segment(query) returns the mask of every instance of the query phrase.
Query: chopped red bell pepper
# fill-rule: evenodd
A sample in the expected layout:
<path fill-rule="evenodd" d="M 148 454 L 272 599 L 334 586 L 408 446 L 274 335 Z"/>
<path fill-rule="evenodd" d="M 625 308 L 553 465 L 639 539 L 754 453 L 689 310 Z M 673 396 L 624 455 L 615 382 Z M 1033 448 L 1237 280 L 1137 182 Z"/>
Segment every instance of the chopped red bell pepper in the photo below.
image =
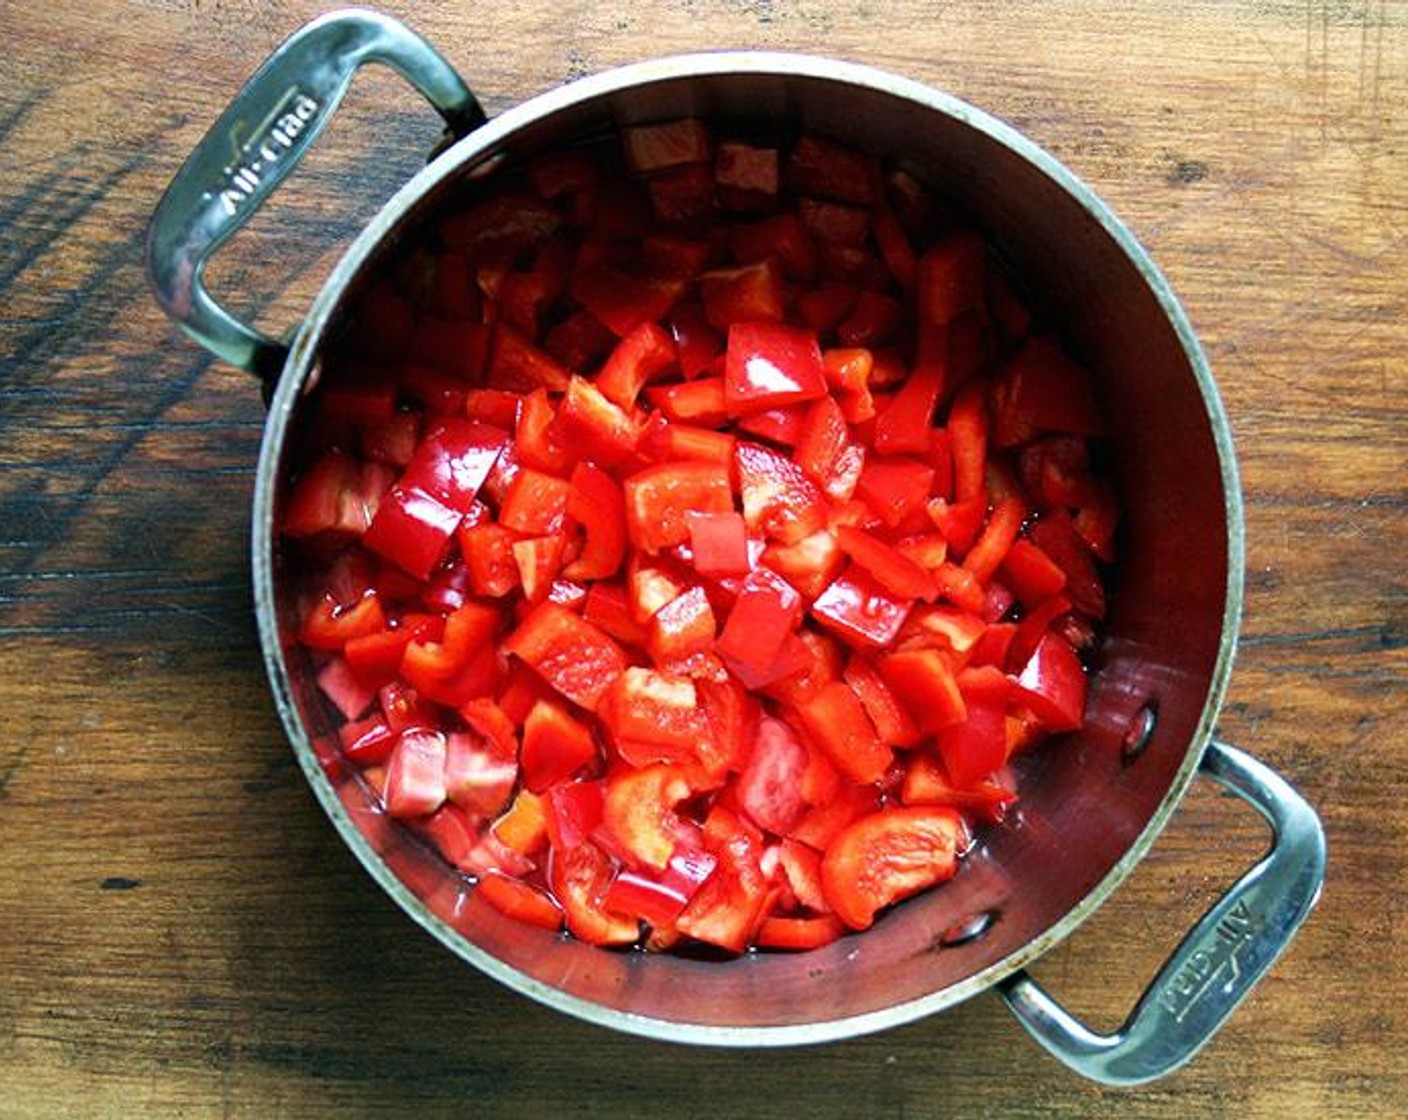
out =
<path fill-rule="evenodd" d="M 917 649 L 892 653 L 879 659 L 879 668 L 881 675 L 920 730 L 926 733 L 934 733 L 960 722 L 966 717 L 966 706 L 948 657 L 937 649 Z"/>
<path fill-rule="evenodd" d="M 964 719 L 939 730 L 937 744 L 947 772 L 959 786 L 970 786 L 996 771 L 1006 760 L 1006 741 L 1005 710 L 1011 687 L 1003 672 L 991 666 L 963 669 L 957 676 L 957 684 L 964 701 Z"/>
<path fill-rule="evenodd" d="M 902 600 L 922 599 L 930 602 L 937 596 L 938 590 L 932 575 L 912 559 L 874 535 L 852 526 L 842 525 L 837 528 L 835 534 L 840 549 L 869 574 L 884 590 Z"/>
<path fill-rule="evenodd" d="M 913 519 L 915 515 L 924 510 L 929 500 L 935 476 L 933 468 L 917 460 L 901 456 L 886 457 L 872 456 L 867 458 L 860 472 L 856 493 L 885 524 L 893 529 Z"/>
<path fill-rule="evenodd" d="M 759 264 L 774 259 L 780 263 L 786 275 L 793 280 L 808 281 L 814 277 L 818 264 L 817 250 L 808 232 L 795 214 L 784 213 L 735 227 L 730 234 L 730 246 L 736 260 L 745 265 Z"/>
<path fill-rule="evenodd" d="M 893 760 L 893 750 L 878 738 L 875 728 L 855 692 L 843 681 L 834 681 L 822 687 L 815 697 L 801 708 L 798 713 L 809 736 L 841 774 L 851 781 L 866 784 L 879 782 Z"/>
<path fill-rule="evenodd" d="M 432 496 L 417 489 L 395 486 L 383 498 L 362 539 L 363 546 L 390 561 L 412 576 L 424 580 L 438 564 L 462 517 L 462 513 L 448 507 Z"/>
<path fill-rule="evenodd" d="M 623 149 L 628 166 L 637 173 L 650 174 L 683 165 L 709 162 L 711 152 L 711 140 L 708 128 L 700 120 L 687 118 L 679 120 L 624 129 L 621 134 Z"/>
<path fill-rule="evenodd" d="M 625 499 L 620 485 L 603 470 L 589 462 L 581 461 L 573 468 L 566 508 L 566 514 L 584 529 L 585 541 L 581 553 L 564 568 L 564 576 L 574 580 L 594 580 L 610 578 L 619 571 L 624 560 L 627 546 Z"/>
<path fill-rule="evenodd" d="M 1018 351 L 992 382 L 989 393 L 993 423 L 992 435 L 995 446 L 1005 448 L 1029 441 L 1039 433 L 1051 431 L 1087 435 L 1102 434 L 1103 426 L 1091 378 L 1088 372 L 1069 358 L 1054 339 L 1034 338 Z"/>
<path fill-rule="evenodd" d="M 826 394 L 826 383 L 819 345 L 813 332 L 768 322 L 735 320 L 728 332 L 728 344 L 724 383 L 725 405 L 731 415 L 740 416 L 818 398 Z"/>
<path fill-rule="evenodd" d="M 846 828 L 827 849 L 822 865 L 823 892 L 835 913 L 849 928 L 860 930 L 870 928 L 878 911 L 954 875 L 958 857 L 967 844 L 967 834 L 960 816 L 951 810 L 933 807 L 890 808 L 865 817 Z"/>
<path fill-rule="evenodd" d="M 594 710 L 601 699 L 626 669 L 627 659 L 620 647 L 600 629 L 569 610 L 549 601 L 540 605 L 527 615 L 504 644 L 508 652 L 516 655 L 533 668 L 563 696 L 589 710 Z"/>
<path fill-rule="evenodd" d="M 691 512 L 687 516 L 692 562 L 696 570 L 705 575 L 745 575 L 751 568 L 748 546 L 746 526 L 742 515 L 734 511 L 711 513 Z"/>
<path fill-rule="evenodd" d="M 535 470 L 526 468 L 519 471 L 509 485 L 502 502 L 499 514 L 499 524 L 517 533 L 544 536 L 560 533 L 564 525 L 571 489 L 569 481 Z"/>
<path fill-rule="evenodd" d="M 826 628 L 855 648 L 887 648 L 892 644 L 911 608 L 912 600 L 896 598 L 863 570 L 853 565 L 829 585 L 811 606 L 812 615 Z"/>
<path fill-rule="evenodd" d="M 1076 730 L 1083 724 L 1087 684 L 1084 670 L 1075 652 L 1064 638 L 1047 632 L 1041 638 L 1030 658 L 1015 679 L 1015 688 L 1018 696 L 1041 720 L 1051 732 Z"/>
<path fill-rule="evenodd" d="M 537 702 L 529 712 L 525 722 L 520 757 L 525 788 L 535 793 L 542 793 L 575 775 L 598 757 L 598 751 L 589 728 L 571 716 L 563 706 L 553 701 L 544 699 Z"/>
<path fill-rule="evenodd" d="M 664 464 L 647 468 L 626 479 L 624 489 L 627 528 L 631 544 L 649 553 L 656 553 L 683 543 L 689 538 L 689 513 L 727 513 L 733 511 L 733 492 L 727 467 L 717 463 L 700 461 Z"/>
<path fill-rule="evenodd" d="M 740 441 L 735 450 L 735 465 L 745 521 L 750 532 L 759 536 L 775 539 L 784 544 L 794 544 L 822 528 L 825 523 L 825 509 L 821 494 L 796 464 L 779 454 L 756 444 Z"/>
<path fill-rule="evenodd" d="M 775 260 L 771 258 L 764 261 L 735 268 L 715 270 L 701 275 L 699 289 L 707 321 L 719 330 L 731 332 L 733 325 L 742 322 L 780 322 L 784 317 L 785 291 L 781 272 Z"/>
<path fill-rule="evenodd" d="M 559 444 L 574 457 L 584 457 L 606 467 L 617 466 L 634 456 L 642 433 L 633 416 L 605 396 L 594 384 L 574 375 L 571 379 L 558 411 L 556 436 Z"/>
<path fill-rule="evenodd" d="M 607 398 L 623 409 L 632 409 L 641 390 L 652 377 L 666 370 L 676 362 L 676 345 L 670 334 L 653 322 L 645 322 L 635 328 L 618 342 L 595 380 L 595 386 Z"/>
<path fill-rule="evenodd" d="M 743 583 L 717 643 L 718 652 L 732 664 L 744 666 L 758 674 L 766 674 L 776 661 L 785 641 L 799 623 L 803 608 L 801 596 L 779 575 L 763 566 L 751 571 Z"/>
<path fill-rule="evenodd" d="M 710 425 L 721 423 L 726 415 L 723 377 L 707 377 L 685 383 L 647 387 L 645 394 L 648 400 L 672 421 Z"/>

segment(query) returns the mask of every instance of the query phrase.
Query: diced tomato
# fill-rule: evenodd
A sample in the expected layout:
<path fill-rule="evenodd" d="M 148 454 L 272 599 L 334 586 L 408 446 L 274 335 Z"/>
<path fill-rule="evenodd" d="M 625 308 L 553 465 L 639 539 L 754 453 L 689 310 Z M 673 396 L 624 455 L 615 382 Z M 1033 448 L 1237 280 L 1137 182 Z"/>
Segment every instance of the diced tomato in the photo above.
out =
<path fill-rule="evenodd" d="M 376 692 L 361 681 L 351 669 L 344 658 L 336 656 L 325 664 L 318 674 L 317 681 L 320 690 L 334 703 L 345 719 L 353 720 L 363 715 L 376 699 Z"/>
<path fill-rule="evenodd" d="M 445 769 L 447 748 L 445 736 L 437 732 L 409 728 L 402 734 L 390 757 L 387 767 L 385 794 L 386 811 L 393 817 L 413 817 L 431 813 L 446 801 Z"/>
<path fill-rule="evenodd" d="M 828 847 L 822 863 L 822 879 L 824 894 L 837 916 L 852 929 L 863 930 L 872 926 L 877 911 L 954 875 L 959 855 L 968 842 L 961 816 L 951 810 L 926 807 L 885 809 L 849 825 Z"/>
<path fill-rule="evenodd" d="M 454 732 L 447 736 L 444 769 L 446 795 L 451 802 L 465 810 L 483 816 L 493 815 L 503 808 L 511 795 L 518 777 L 518 762 L 512 754 L 504 754 L 490 741 L 473 732 Z"/>
<path fill-rule="evenodd" d="M 738 805 L 757 825 L 775 834 L 786 836 L 808 810 L 802 795 L 802 775 L 808 763 L 808 752 L 785 723 L 772 717 L 760 719 L 745 765 L 737 778 L 736 788 Z"/>

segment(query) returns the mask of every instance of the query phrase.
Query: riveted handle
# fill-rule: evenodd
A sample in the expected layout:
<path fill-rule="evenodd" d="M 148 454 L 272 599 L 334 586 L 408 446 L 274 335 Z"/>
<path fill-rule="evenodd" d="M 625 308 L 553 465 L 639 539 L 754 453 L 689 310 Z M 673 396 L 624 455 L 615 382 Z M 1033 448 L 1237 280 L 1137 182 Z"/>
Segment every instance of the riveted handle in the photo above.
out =
<path fill-rule="evenodd" d="M 288 38 L 254 74 L 194 150 L 161 199 L 149 228 L 146 259 L 149 279 L 163 308 L 187 333 L 222 359 L 269 380 L 278 376 L 288 353 L 286 346 L 230 314 L 211 297 L 201 278 L 212 252 L 247 221 L 295 167 L 327 123 L 361 65 L 374 62 L 388 65 L 413 85 L 443 117 L 451 133 L 461 137 L 486 120 L 479 103 L 455 71 L 429 43 L 402 24 L 371 10 L 345 9 L 316 19 Z"/>
<path fill-rule="evenodd" d="M 1213 741 L 1205 753 L 1200 771 L 1253 805 L 1271 825 L 1274 840 L 1268 854 L 1236 882 L 1197 923 L 1162 968 L 1122 1027 L 1109 1036 L 1093 1032 L 1074 1018 L 1023 970 L 999 985 L 1009 1007 L 1037 1041 L 1072 1070 L 1108 1085 L 1133 1085 L 1155 1080 L 1181 1067 L 1212 1037 L 1285 949 L 1319 897 L 1325 874 L 1326 849 L 1323 828 L 1312 807 L 1274 771 L 1239 750 Z"/>

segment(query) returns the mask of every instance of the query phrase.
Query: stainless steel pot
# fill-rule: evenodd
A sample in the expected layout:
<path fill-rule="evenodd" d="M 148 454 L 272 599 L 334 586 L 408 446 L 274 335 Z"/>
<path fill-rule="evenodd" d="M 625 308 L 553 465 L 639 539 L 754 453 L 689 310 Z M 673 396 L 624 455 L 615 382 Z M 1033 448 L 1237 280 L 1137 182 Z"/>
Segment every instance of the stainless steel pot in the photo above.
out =
<path fill-rule="evenodd" d="M 837 1039 L 904 1023 L 995 987 L 1034 1038 L 1070 1067 L 1103 1083 L 1132 1084 L 1162 1076 L 1191 1058 L 1265 973 L 1314 905 L 1324 877 L 1325 837 L 1314 811 L 1274 771 L 1211 737 L 1237 643 L 1243 561 L 1241 498 L 1229 429 L 1204 354 L 1170 287 L 1127 230 L 1071 172 L 1014 130 L 955 98 L 875 69 L 810 57 L 764 53 L 703 54 L 646 61 L 557 88 L 487 122 L 471 92 L 429 44 L 399 24 L 369 11 L 343 11 L 321 18 L 295 34 L 259 69 L 177 175 L 152 221 L 147 265 L 160 303 L 189 333 L 227 361 L 260 374 L 273 386 L 253 509 L 253 562 L 259 630 L 276 703 L 304 773 L 347 845 L 406 913 L 457 954 L 519 992 L 592 1022 L 660 1039 L 733 1046 L 789 1045 Z M 738 119 L 816 131 L 867 150 L 955 193 L 1000 252 L 1047 297 L 1074 348 L 1094 370 L 1116 428 L 1113 453 L 1126 512 L 1121 565 L 1086 728 L 1070 744 L 1027 758 L 1020 814 L 1009 825 L 988 831 L 953 882 L 908 903 L 867 932 L 802 955 L 757 954 L 724 963 L 605 951 L 509 921 L 481 901 L 467 882 L 386 817 L 337 756 L 336 737 L 296 642 L 273 524 L 291 421 L 314 378 L 328 332 L 368 276 L 472 180 L 490 175 L 498 164 L 627 126 L 689 115 Z M 359 65 L 389 64 L 424 94 L 458 138 L 392 198 L 344 254 L 288 345 L 265 336 L 221 309 L 201 284 L 205 261 L 290 172 L 329 118 Z M 1071 1018 L 1023 969 L 1085 920 L 1145 855 L 1197 774 L 1215 780 L 1256 807 L 1272 825 L 1273 846 L 1190 931 L 1117 1033 L 1098 1035 Z"/>

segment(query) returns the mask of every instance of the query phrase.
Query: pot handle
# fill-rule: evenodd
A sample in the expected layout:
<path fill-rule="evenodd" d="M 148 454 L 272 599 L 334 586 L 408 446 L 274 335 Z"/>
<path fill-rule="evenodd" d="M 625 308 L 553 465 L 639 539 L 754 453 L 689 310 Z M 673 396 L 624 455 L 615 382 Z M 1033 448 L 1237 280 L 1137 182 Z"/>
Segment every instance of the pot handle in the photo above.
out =
<path fill-rule="evenodd" d="M 1198 922 L 1166 962 L 1122 1027 L 1109 1036 L 1093 1032 L 1065 1011 L 1024 969 L 998 984 L 1009 1007 L 1028 1032 L 1055 1057 L 1079 1074 L 1108 1085 L 1137 1085 L 1169 1074 L 1187 1062 L 1215 1033 L 1277 959 L 1318 900 L 1325 874 L 1326 845 L 1322 824 L 1308 803 L 1277 773 L 1240 750 L 1215 741 L 1208 744 L 1200 771 L 1253 805 L 1272 825 L 1272 845 L 1266 856 L 1236 882 Z"/>
<path fill-rule="evenodd" d="M 479 103 L 449 63 L 424 39 L 400 23 L 373 11 L 348 9 L 321 16 L 294 33 L 256 71 L 194 150 L 161 199 L 148 232 L 146 259 L 149 280 L 162 307 L 190 336 L 229 363 L 272 381 L 283 367 L 288 347 L 230 314 L 212 298 L 202 281 L 203 268 L 214 250 L 249 219 L 272 191 L 289 175 L 322 130 L 361 66 L 375 61 L 391 67 L 417 89 L 444 118 L 450 132 L 458 138 L 486 120 Z"/>

